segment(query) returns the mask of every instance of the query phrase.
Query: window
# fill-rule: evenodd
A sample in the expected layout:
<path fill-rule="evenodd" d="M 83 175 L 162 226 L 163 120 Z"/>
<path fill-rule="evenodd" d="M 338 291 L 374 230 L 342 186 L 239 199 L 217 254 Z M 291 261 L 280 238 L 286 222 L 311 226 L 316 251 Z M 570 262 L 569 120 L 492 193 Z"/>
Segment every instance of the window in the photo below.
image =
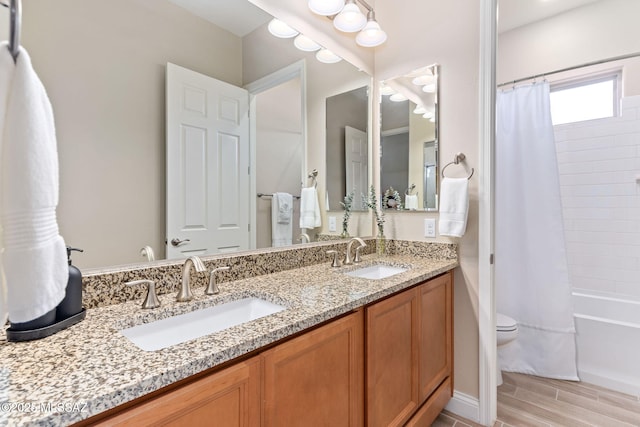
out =
<path fill-rule="evenodd" d="M 618 116 L 621 88 L 621 70 L 609 73 L 558 83 L 552 84 L 550 97 L 552 121 L 554 125 Z"/>

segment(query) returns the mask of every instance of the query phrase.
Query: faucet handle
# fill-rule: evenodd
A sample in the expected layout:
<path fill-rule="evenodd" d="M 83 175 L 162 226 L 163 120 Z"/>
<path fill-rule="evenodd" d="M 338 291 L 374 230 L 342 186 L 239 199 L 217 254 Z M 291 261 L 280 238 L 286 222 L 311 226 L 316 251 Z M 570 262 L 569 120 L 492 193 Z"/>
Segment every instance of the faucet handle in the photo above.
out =
<path fill-rule="evenodd" d="M 355 256 L 353 260 L 354 263 L 359 263 L 361 262 L 360 251 L 363 248 L 367 246 L 366 243 L 357 247 L 355 252 Z"/>
<path fill-rule="evenodd" d="M 338 259 L 338 252 L 335 250 L 330 250 L 326 251 L 326 254 L 331 255 L 333 255 L 333 260 L 331 266 L 334 267 L 340 267 L 341 265 L 340 261 Z"/>
<path fill-rule="evenodd" d="M 209 274 L 209 284 L 205 291 L 206 296 L 207 295 L 211 295 L 218 294 L 220 291 L 218 286 L 216 282 L 215 281 L 215 273 L 221 271 L 226 271 L 230 270 L 230 266 L 221 266 L 223 267 L 218 267 L 211 270 Z"/>
<path fill-rule="evenodd" d="M 142 284 L 147 284 L 147 293 L 141 308 L 146 309 L 151 309 L 159 307 L 161 305 L 156 292 L 155 282 L 152 280 L 143 279 L 141 280 L 137 280 L 126 282 L 125 281 L 125 285 L 132 286 Z"/>

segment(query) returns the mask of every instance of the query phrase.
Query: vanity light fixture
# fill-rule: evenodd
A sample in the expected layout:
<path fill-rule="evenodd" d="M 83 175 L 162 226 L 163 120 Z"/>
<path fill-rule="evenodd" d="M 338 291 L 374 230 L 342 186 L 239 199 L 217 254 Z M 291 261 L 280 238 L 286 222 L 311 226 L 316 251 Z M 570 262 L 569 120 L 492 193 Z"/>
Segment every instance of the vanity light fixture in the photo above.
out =
<path fill-rule="evenodd" d="M 423 114 L 423 118 L 428 119 L 434 118 L 434 112 L 428 111 L 427 111 Z"/>
<path fill-rule="evenodd" d="M 384 96 L 387 96 L 392 95 L 396 93 L 394 89 L 387 85 L 383 83 L 381 83 L 380 90 L 380 94 Z"/>
<path fill-rule="evenodd" d="M 317 14 L 325 16 L 332 16 L 338 14 L 343 8 L 345 4 L 345 0 L 308 0 L 308 6 L 310 10 Z"/>
<path fill-rule="evenodd" d="M 414 114 L 426 114 L 427 112 L 426 108 L 420 105 L 418 105 L 413 111 Z"/>
<path fill-rule="evenodd" d="M 361 30 L 367 22 L 366 16 L 361 12 L 360 8 L 356 5 L 355 0 L 347 0 L 343 9 L 334 17 L 333 22 L 334 27 L 339 30 L 345 32 L 356 32 Z"/>
<path fill-rule="evenodd" d="M 381 28 L 375 17 L 374 9 L 364 0 L 309 0 L 308 5 L 311 11 L 320 15 L 326 16 L 333 20 L 334 27 L 339 30 L 345 32 L 359 32 L 356 38 L 356 43 L 361 46 L 366 47 L 372 47 L 379 46 L 387 40 L 387 35 Z M 367 10 L 367 16 L 364 15 L 357 3 L 359 3 Z"/>
<path fill-rule="evenodd" d="M 400 93 L 396 93 L 392 95 L 391 95 L 389 99 L 394 102 L 402 102 L 408 100 L 408 98 L 402 94 Z"/>
<path fill-rule="evenodd" d="M 436 87 L 435 83 L 431 83 L 426 85 L 422 88 L 423 92 L 428 93 L 434 93 L 436 89 Z"/>
<path fill-rule="evenodd" d="M 429 84 L 433 84 L 435 81 L 435 76 L 431 75 L 422 75 L 415 77 L 411 82 L 415 85 L 424 86 Z"/>
<path fill-rule="evenodd" d="M 308 37 L 300 33 L 294 40 L 294 44 L 297 49 L 307 52 L 314 52 L 320 49 L 321 47 L 320 45 Z"/>
<path fill-rule="evenodd" d="M 280 38 L 289 38 L 294 37 L 299 34 L 298 32 L 282 21 L 275 18 L 269 22 L 268 27 L 269 32 L 273 35 Z"/>
<path fill-rule="evenodd" d="M 339 62 L 343 59 L 339 57 L 339 56 L 329 50 L 325 48 L 323 48 L 317 52 L 316 55 L 317 60 L 324 63 L 331 64 Z"/>
<path fill-rule="evenodd" d="M 373 10 L 367 12 L 367 22 L 363 29 L 358 34 L 356 37 L 356 43 L 361 46 L 366 47 L 373 47 L 378 46 L 385 42 L 387 38 L 387 34 L 383 31 L 378 23 L 375 19 L 375 14 Z"/>

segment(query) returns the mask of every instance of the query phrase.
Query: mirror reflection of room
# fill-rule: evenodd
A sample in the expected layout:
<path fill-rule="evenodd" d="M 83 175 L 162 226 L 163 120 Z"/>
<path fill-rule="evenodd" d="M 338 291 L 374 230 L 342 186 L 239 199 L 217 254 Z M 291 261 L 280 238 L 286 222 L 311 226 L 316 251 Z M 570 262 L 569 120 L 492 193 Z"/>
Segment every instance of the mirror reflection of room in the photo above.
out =
<path fill-rule="evenodd" d="M 73 261 L 82 269 L 145 262 L 140 249 L 150 246 L 158 260 L 167 258 L 167 247 L 175 236 L 185 250 L 189 237 L 166 235 L 167 206 L 165 97 L 166 69 L 168 62 L 226 83 L 242 88 L 301 60 L 305 61 L 306 84 L 300 83 L 298 98 L 306 89 L 306 106 L 300 101 L 287 102 L 287 107 L 296 108 L 302 124 L 293 128 L 286 123 L 276 131 L 290 142 L 296 134 L 297 142 L 278 154 L 280 140 L 266 148 L 272 156 L 287 162 L 287 170 L 277 177 L 275 164 L 265 157 L 256 156 L 250 170 L 254 181 L 264 182 L 261 171 L 275 179 L 275 185 L 258 190 L 254 188 L 241 196 L 250 207 L 249 227 L 255 241 L 233 250 L 242 250 L 272 245 L 270 229 L 270 222 L 258 223 L 259 212 L 271 203 L 258 200 L 257 193 L 286 192 L 299 197 L 303 185 L 308 186 L 307 174 L 316 167 L 321 171 L 318 179 L 324 184 L 324 159 L 310 158 L 308 153 L 325 152 L 325 101 L 327 97 L 369 84 L 370 77 L 344 60 L 333 64 L 319 63 L 314 53 L 297 50 L 292 40 L 273 37 L 267 29 L 271 16 L 245 0 L 233 0 L 234 7 L 245 8 L 238 19 L 225 18 L 228 7 L 211 15 L 212 22 L 183 7 L 181 1 L 160 0 L 152 2 L 116 0 L 110 2 L 62 0 L 58 1 L 32 0 L 23 3 L 23 20 L 30 23 L 23 28 L 22 43 L 29 51 L 54 107 L 60 163 L 60 199 L 58 217 L 61 233 L 68 242 L 86 250 Z M 299 203 L 294 202 L 291 237 L 291 244 L 300 244 Z M 227 215 L 230 211 L 230 198 L 223 194 L 214 203 Z M 269 95 L 261 92 L 256 98 L 266 100 Z M 319 228 L 307 234 L 313 240 Z M 127 20 L 122 19 L 121 10 L 127 10 Z M 270 111 L 274 115 L 285 112 Z"/>
<path fill-rule="evenodd" d="M 436 211 L 438 207 L 438 114 L 437 107 L 439 66 L 433 65 L 420 68 L 397 78 L 387 80 L 381 84 L 381 141 L 380 180 L 381 196 L 387 199 L 384 208 L 408 211 Z"/>

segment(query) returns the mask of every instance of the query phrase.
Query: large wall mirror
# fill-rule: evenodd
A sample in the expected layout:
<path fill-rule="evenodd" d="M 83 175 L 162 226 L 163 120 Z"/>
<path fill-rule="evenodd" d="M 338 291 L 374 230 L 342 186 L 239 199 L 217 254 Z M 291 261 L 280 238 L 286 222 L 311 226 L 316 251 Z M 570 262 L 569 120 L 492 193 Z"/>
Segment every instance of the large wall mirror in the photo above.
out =
<path fill-rule="evenodd" d="M 422 67 L 404 75 L 381 82 L 381 132 L 380 187 L 382 195 L 387 201 L 385 208 L 407 211 L 436 211 L 438 207 L 438 119 L 439 67 L 437 64 Z"/>
<path fill-rule="evenodd" d="M 152 247 L 157 260 L 165 258 L 166 193 L 165 102 L 166 66 L 169 62 L 239 87 L 244 87 L 295 63 L 304 62 L 303 80 L 292 81 L 277 94 L 264 91 L 258 108 L 271 114 L 258 125 L 265 134 L 270 134 L 269 147 L 261 147 L 270 156 L 257 156 L 250 174 L 261 173 L 270 178 L 269 185 L 244 195 L 255 207 L 256 223 L 251 225 L 252 231 L 269 224 L 260 223 L 261 210 L 266 212 L 269 201 L 257 199 L 257 192 L 271 193 L 284 190 L 298 196 L 302 185 L 308 185 L 307 172 L 325 165 L 313 153 L 325 153 L 325 111 L 327 98 L 370 84 L 372 78 L 345 61 L 329 64 L 317 62 L 314 52 L 304 52 L 295 48 L 292 40 L 273 37 L 266 28 L 272 17 L 245 0 L 228 0 L 213 2 L 182 0 L 115 0 L 108 2 L 97 0 L 30 0 L 23 3 L 22 44 L 29 52 L 35 69 L 46 87 L 54 109 L 60 162 L 60 198 L 58 218 L 62 235 L 68 244 L 83 248 L 86 252 L 74 256 L 74 264 L 83 269 L 145 262 L 140 250 L 146 246 Z M 255 237 L 255 246 L 269 246 L 271 238 Z M 0 32 L 8 35 L 7 18 L 0 21 Z M 287 163 L 287 168 L 273 167 L 277 159 Z M 293 229 L 292 244 L 298 244 L 298 230 Z M 224 210 L 227 199 L 221 194 L 218 204 Z M 300 92 L 306 89 L 306 103 L 301 103 Z M 318 178 L 323 183 L 328 174 L 320 174 Z M 257 183 L 266 183 L 267 179 L 257 178 Z"/>

